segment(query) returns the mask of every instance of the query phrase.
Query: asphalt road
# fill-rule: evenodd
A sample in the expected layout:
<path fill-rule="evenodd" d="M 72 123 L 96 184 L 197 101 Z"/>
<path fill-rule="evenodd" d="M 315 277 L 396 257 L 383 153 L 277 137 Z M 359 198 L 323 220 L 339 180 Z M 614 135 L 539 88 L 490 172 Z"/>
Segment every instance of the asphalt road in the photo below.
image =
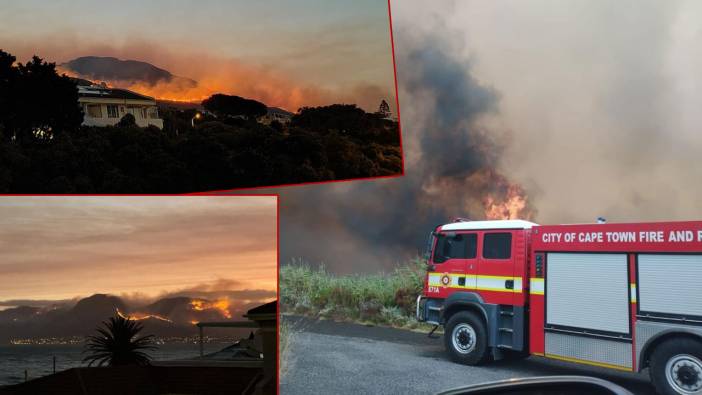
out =
<path fill-rule="evenodd" d="M 431 339 L 424 334 L 401 330 L 327 321 L 318 321 L 297 317 L 285 317 L 293 326 L 290 357 L 285 363 L 285 372 L 281 378 L 280 385 L 281 395 L 308 394 L 430 394 L 438 391 L 466 385 L 519 377 L 553 375 L 584 375 L 598 377 L 618 384 L 637 394 L 654 394 L 647 371 L 639 374 L 619 372 L 601 368 L 565 363 L 532 357 L 526 359 L 494 362 L 485 366 L 473 367 L 453 363 L 444 355 L 443 338 Z"/>

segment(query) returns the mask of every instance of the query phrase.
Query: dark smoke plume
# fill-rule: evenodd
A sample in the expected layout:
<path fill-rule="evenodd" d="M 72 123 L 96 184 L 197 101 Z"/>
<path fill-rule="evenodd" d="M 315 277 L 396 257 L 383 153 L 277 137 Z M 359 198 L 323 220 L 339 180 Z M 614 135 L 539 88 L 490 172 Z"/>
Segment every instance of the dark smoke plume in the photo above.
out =
<path fill-rule="evenodd" d="M 501 146 L 480 123 L 482 115 L 497 111 L 498 93 L 476 80 L 471 74 L 471 63 L 453 58 L 451 48 L 437 37 L 426 37 L 416 42 L 398 42 L 397 53 L 406 175 L 402 178 L 348 182 L 343 184 L 299 187 L 281 191 L 281 262 L 285 264 L 296 257 L 312 264 L 322 263 L 336 273 L 368 272 L 385 270 L 420 253 L 429 232 L 437 225 L 458 216 L 483 219 L 486 215 L 488 199 L 499 204 L 507 202 L 510 193 L 523 193 L 519 187 L 511 184 L 498 170 Z M 516 214 L 530 215 L 531 209 L 526 206 Z"/>

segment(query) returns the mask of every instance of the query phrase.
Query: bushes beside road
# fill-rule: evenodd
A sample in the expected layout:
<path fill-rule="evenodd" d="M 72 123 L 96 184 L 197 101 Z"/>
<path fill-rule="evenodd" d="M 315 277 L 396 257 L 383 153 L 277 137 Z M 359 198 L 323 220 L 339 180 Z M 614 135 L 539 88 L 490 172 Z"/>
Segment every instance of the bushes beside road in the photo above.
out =
<path fill-rule="evenodd" d="M 337 320 L 346 320 L 414 329 L 421 325 L 414 319 L 416 298 L 422 291 L 426 265 L 422 259 L 417 258 L 397 267 L 389 273 L 348 275 L 340 276 L 330 273 L 322 266 L 315 268 L 301 261 L 295 261 L 280 267 L 280 298 L 283 312 Z"/>

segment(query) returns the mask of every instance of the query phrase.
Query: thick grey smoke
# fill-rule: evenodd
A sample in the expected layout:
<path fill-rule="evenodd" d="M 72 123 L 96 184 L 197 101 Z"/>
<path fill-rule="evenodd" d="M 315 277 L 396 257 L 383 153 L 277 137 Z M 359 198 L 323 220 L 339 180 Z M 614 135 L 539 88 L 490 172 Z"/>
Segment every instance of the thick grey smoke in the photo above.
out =
<path fill-rule="evenodd" d="M 482 84 L 473 77 L 471 63 L 467 60 L 454 57 L 454 43 L 438 34 L 415 36 L 410 30 L 400 29 L 396 41 L 406 173 L 404 177 L 393 179 L 358 181 L 340 184 L 289 188 L 281 192 L 281 260 L 284 264 L 293 258 L 300 258 L 313 264 L 323 263 L 333 271 L 340 273 L 385 270 L 420 253 L 429 232 L 437 225 L 458 216 L 480 218 L 485 215 L 484 198 L 490 194 L 499 200 L 503 199 L 510 184 L 497 170 L 502 146 L 481 124 L 482 117 L 497 110 L 498 94 L 488 86 Z"/>
<path fill-rule="evenodd" d="M 492 84 L 501 94 L 498 121 L 502 129 L 511 130 L 510 144 L 505 145 L 502 164 L 505 173 L 525 187 L 539 213 L 538 220 L 542 223 L 592 222 L 600 214 L 612 221 L 684 220 L 702 219 L 701 183 L 702 168 L 699 164 L 701 151 L 702 55 L 700 23 L 702 3 L 695 1 L 606 1 L 576 0 L 565 2 L 543 0 L 521 1 L 459 1 L 452 8 L 411 0 L 396 3 L 400 20 L 413 21 L 421 28 L 432 29 L 422 16 L 435 11 L 440 22 L 466 42 L 455 56 L 474 55 L 474 77 Z"/>

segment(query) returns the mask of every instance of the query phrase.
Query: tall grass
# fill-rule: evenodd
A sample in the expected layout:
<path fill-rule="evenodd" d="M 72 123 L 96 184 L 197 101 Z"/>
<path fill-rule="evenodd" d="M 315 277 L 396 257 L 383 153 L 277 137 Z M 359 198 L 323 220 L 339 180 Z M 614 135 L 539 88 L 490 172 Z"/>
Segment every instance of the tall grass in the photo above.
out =
<path fill-rule="evenodd" d="M 323 265 L 316 269 L 301 261 L 294 261 L 280 268 L 280 294 L 282 311 L 303 315 L 377 323 L 403 327 L 416 327 L 417 323 L 414 319 L 415 298 L 422 292 L 426 265 L 422 259 L 417 258 L 397 267 L 391 273 L 338 276 L 328 272 Z"/>
<path fill-rule="evenodd" d="M 279 327 L 279 372 L 281 376 L 284 376 L 290 368 L 293 361 L 291 350 L 291 346 L 294 341 L 296 331 L 292 324 L 291 324 L 286 320 L 281 320 Z"/>

